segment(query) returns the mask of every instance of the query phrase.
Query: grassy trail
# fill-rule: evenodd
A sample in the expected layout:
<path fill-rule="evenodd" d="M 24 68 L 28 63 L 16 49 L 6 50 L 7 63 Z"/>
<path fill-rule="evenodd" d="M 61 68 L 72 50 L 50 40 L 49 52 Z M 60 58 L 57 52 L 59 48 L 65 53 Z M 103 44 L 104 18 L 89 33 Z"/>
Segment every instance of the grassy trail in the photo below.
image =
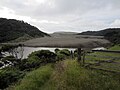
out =
<path fill-rule="evenodd" d="M 57 64 L 52 65 L 48 65 L 41 67 L 38 69 L 29 73 L 28 75 L 24 77 L 20 84 L 15 87 L 14 90 L 120 90 L 120 79 L 119 75 L 111 73 L 95 70 L 86 69 L 80 66 L 76 60 L 64 60 L 66 61 L 62 61 L 55 63 Z"/>

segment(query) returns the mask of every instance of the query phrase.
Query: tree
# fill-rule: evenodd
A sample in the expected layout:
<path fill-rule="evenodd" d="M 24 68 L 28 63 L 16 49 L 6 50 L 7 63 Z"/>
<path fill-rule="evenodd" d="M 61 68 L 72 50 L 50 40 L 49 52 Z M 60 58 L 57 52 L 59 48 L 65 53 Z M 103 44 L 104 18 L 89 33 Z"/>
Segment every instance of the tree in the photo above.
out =
<path fill-rule="evenodd" d="M 9 53 L 9 56 L 13 56 L 17 59 L 22 59 L 23 57 L 23 53 L 24 49 L 23 45 L 19 44 L 21 45 L 6 45 L 2 46 L 1 51 L 1 52 L 5 53 L 3 54 L 8 56 Z"/>

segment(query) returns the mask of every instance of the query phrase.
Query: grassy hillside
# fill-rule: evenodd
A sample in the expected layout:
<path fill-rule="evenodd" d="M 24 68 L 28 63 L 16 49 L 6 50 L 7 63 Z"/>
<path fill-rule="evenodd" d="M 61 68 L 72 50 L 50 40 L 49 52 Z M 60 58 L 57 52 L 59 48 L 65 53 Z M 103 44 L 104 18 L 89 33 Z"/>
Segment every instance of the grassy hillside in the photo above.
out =
<path fill-rule="evenodd" d="M 119 40 L 120 36 L 120 28 L 111 28 L 107 29 L 98 31 L 90 31 L 79 33 L 81 35 L 92 35 L 99 36 L 103 36 L 107 39 L 111 41 L 112 43 L 116 44 L 120 44 L 120 38 Z"/>
<path fill-rule="evenodd" d="M 17 39 L 17 41 L 25 39 L 26 40 L 32 38 L 40 37 L 49 36 L 49 35 L 41 31 L 37 28 L 23 21 L 16 20 L 14 19 L 10 19 L 0 18 L 0 43 L 3 42 L 5 42 Z"/>
<path fill-rule="evenodd" d="M 57 64 L 52 65 L 48 65 L 41 67 L 36 70 L 29 73 L 22 79 L 20 83 L 15 86 L 12 90 L 120 90 L 120 79 L 119 75 L 111 73 L 101 71 L 97 70 L 92 70 L 81 67 L 80 66 L 76 60 L 65 60 L 67 61 L 62 61 L 55 63 Z"/>
<path fill-rule="evenodd" d="M 116 45 L 110 48 L 108 49 L 111 50 L 120 50 L 120 45 Z"/>

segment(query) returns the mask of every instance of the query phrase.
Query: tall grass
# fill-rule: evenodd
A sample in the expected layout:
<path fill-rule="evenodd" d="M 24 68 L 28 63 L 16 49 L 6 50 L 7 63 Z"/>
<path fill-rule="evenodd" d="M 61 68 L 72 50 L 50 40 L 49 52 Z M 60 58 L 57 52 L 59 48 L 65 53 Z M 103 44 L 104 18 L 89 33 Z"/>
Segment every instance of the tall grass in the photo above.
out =
<path fill-rule="evenodd" d="M 61 61 L 57 63 L 54 65 L 54 69 L 49 65 L 47 65 L 34 71 L 33 71 L 24 78 L 20 84 L 14 89 L 19 90 L 120 90 L 120 79 L 119 75 L 114 74 L 101 71 L 92 70 L 83 68 L 79 64 L 76 60 L 64 60 L 66 61 Z"/>
<path fill-rule="evenodd" d="M 116 45 L 112 47 L 111 46 L 110 50 L 120 50 L 120 45 Z"/>
<path fill-rule="evenodd" d="M 57 71 L 56 70 L 56 74 L 54 74 L 52 80 L 48 82 L 47 87 L 46 87 L 42 90 L 119 90 L 120 88 L 119 83 L 120 85 L 120 80 L 119 75 L 113 75 L 110 73 L 103 72 L 99 71 L 94 71 L 80 67 L 80 65 L 75 61 L 69 61 L 65 62 L 65 64 L 66 66 L 63 72 L 59 72 L 59 75 Z"/>
<path fill-rule="evenodd" d="M 36 70 L 31 72 L 26 76 L 24 78 L 21 82 L 20 85 L 16 86 L 15 89 L 16 90 L 39 90 L 41 86 L 42 86 L 49 80 L 51 73 L 52 75 L 53 67 L 52 69 L 51 65 L 48 65 L 44 66 Z"/>

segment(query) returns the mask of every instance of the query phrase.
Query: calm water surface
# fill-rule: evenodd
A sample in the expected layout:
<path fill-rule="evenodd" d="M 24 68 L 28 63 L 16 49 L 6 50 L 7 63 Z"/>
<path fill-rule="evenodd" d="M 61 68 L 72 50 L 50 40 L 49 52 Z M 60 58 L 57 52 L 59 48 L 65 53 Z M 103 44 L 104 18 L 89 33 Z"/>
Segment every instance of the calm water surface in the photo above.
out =
<path fill-rule="evenodd" d="M 50 48 L 40 47 L 24 47 L 23 56 L 23 58 L 27 58 L 29 54 L 30 54 L 35 51 L 42 50 L 50 50 L 51 52 L 55 52 L 53 51 L 57 48 Z M 62 50 L 60 49 L 67 49 L 71 51 L 74 51 L 76 49 L 72 48 L 58 48 L 58 49 Z"/>
<path fill-rule="evenodd" d="M 50 50 L 51 52 L 55 52 L 53 51 L 57 48 L 52 48 L 40 47 L 23 47 L 23 59 L 27 58 L 29 54 L 30 54 L 35 51 L 42 50 Z M 70 51 L 75 51 L 75 48 L 58 48 L 58 49 L 62 50 L 63 49 L 68 49 Z M 101 47 L 97 48 L 92 49 L 94 50 L 105 50 L 105 48 L 104 47 Z M 21 56 L 21 52 L 19 52 L 19 48 L 20 49 L 18 46 L 17 50 L 18 48 L 18 52 L 17 55 L 18 53 L 18 58 L 22 57 Z M 9 57 L 9 54 L 5 54 L 8 55 Z"/>

